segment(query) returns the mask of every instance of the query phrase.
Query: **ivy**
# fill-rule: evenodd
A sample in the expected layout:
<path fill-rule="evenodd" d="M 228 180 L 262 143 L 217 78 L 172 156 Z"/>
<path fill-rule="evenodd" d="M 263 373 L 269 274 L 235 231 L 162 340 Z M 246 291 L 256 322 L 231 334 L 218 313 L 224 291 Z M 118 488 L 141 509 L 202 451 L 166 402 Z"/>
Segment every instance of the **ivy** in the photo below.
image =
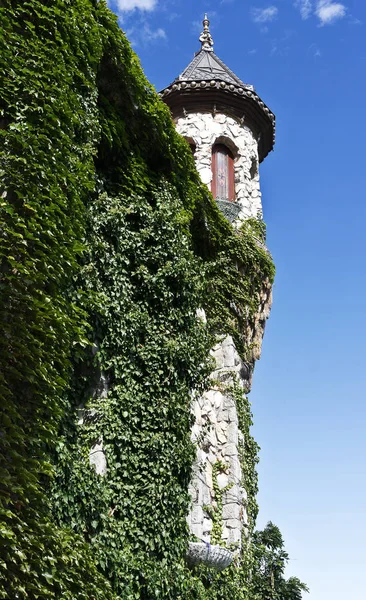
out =
<path fill-rule="evenodd" d="M 242 387 L 236 378 L 227 388 L 225 392 L 233 397 L 237 410 L 239 428 L 243 435 L 239 441 L 239 455 L 242 471 L 242 485 L 247 492 L 246 509 L 248 520 L 248 532 L 251 537 L 253 532 L 258 512 L 258 505 L 256 499 L 258 491 L 258 477 L 256 467 L 259 461 L 258 454 L 260 449 L 257 443 L 251 434 L 251 427 L 253 423 L 250 403 Z"/>
<path fill-rule="evenodd" d="M 0 301 L 1 309 L 0 371 L 1 421 L 0 452 L 1 461 L 0 598 L 112 598 L 111 586 L 97 571 L 90 551 L 81 538 L 71 533 L 68 527 L 56 528 L 51 518 L 49 504 L 40 480 L 50 477 L 49 449 L 53 444 L 65 406 L 62 396 L 70 374 L 70 347 L 81 347 L 85 342 L 85 320 L 83 310 L 71 301 L 68 292 L 82 253 L 81 239 L 85 221 L 85 203 L 94 184 L 94 150 L 100 133 L 96 118 L 95 71 L 101 47 L 98 37 L 98 27 L 87 10 L 91 3 L 79 1 L 71 11 L 70 4 L 62 10 L 61 3 L 25 2 L 1 2 L 1 65 L 3 88 L 1 92 L 1 194 L 0 217 L 1 241 L 0 251 L 1 271 Z M 84 19 L 75 21 L 75 10 L 84 11 Z"/>
<path fill-rule="evenodd" d="M 234 485 L 230 483 L 223 488 L 220 488 L 217 478 L 218 474 L 227 472 L 228 466 L 222 461 L 216 461 L 212 468 L 212 476 L 214 496 L 214 504 L 202 507 L 211 519 L 213 524 L 210 539 L 212 544 L 220 544 L 222 541 L 223 521 L 222 523 L 223 498 L 224 494 Z"/>
<path fill-rule="evenodd" d="M 205 307 L 211 332 L 216 335 L 225 332 L 233 337 L 237 350 L 248 367 L 248 372 L 253 368 L 257 354 L 256 349 L 248 341 L 248 333 L 253 334 L 256 328 L 256 319 L 262 293 L 267 291 L 273 282 L 275 270 L 272 259 L 264 244 L 264 224 L 256 219 L 249 219 L 243 223 L 239 229 L 234 229 L 219 211 L 216 205 L 204 198 L 197 206 L 191 225 L 194 245 L 196 253 L 203 258 L 206 266 L 205 274 L 207 287 Z"/>
<path fill-rule="evenodd" d="M 182 568 L 188 534 L 185 516 L 189 506 L 188 488 L 195 448 L 191 442 L 190 390 L 201 388 L 208 373 L 207 355 L 210 343 L 203 325 L 195 315 L 200 303 L 200 276 L 186 237 L 179 226 L 179 205 L 168 186 L 146 196 L 109 197 L 104 193 L 91 209 L 89 252 L 80 276 L 84 288 L 93 290 L 94 298 L 89 310 L 93 321 L 93 343 L 98 349 L 94 362 L 96 388 L 88 398 L 93 371 L 86 368 L 85 389 L 75 388 L 75 407 L 85 397 L 84 413 L 91 415 L 76 431 L 72 419 L 65 431 L 59 458 L 59 474 L 55 483 L 55 513 L 59 522 L 70 523 L 92 543 L 100 566 L 120 594 L 130 585 L 132 597 L 147 596 L 152 576 L 161 595 L 173 594 L 179 582 L 174 581 L 173 572 Z M 100 479 L 89 468 L 89 450 L 101 437 L 108 467 L 106 476 Z M 100 393 L 98 386 L 100 374 L 110 387 L 108 394 Z"/>
<path fill-rule="evenodd" d="M 196 172 L 189 147 L 175 130 L 168 110 L 145 78 L 138 61 L 104 0 L 2 0 L 0 41 L 4 87 L 0 99 L 1 173 L 0 234 L 0 300 L 1 312 L 0 367 L 1 423 L 0 446 L 0 599 L 126 600 L 163 598 L 209 600 L 228 598 L 247 600 L 255 555 L 249 547 L 232 568 L 220 575 L 187 569 L 184 558 L 189 537 L 186 519 L 190 501 L 188 490 L 195 450 L 190 438 L 192 390 L 200 394 L 209 384 L 209 352 L 218 334 L 230 333 L 248 365 L 255 359 L 248 340 L 263 289 L 273 281 L 273 262 L 263 246 L 264 224 L 248 221 L 236 232 L 221 214 Z M 257 446 L 250 436 L 251 415 L 247 399 L 235 384 L 230 389 L 237 402 L 240 426 L 246 437 L 241 452 L 251 529 L 255 519 Z M 102 452 L 107 469 L 100 475 L 90 463 L 90 450 Z M 219 541 L 223 490 L 216 488 L 218 513 L 213 537 Z M 207 328 L 195 315 L 203 306 L 209 319 Z"/>

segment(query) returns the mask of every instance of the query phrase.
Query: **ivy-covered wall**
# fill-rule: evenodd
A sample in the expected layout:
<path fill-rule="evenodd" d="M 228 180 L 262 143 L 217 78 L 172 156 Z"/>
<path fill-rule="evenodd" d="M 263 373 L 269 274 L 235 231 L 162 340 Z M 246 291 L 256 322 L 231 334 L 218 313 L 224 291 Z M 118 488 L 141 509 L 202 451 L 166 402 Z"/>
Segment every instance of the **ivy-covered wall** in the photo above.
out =
<path fill-rule="evenodd" d="M 196 173 L 189 148 L 175 131 L 169 113 L 143 75 L 137 59 L 103 0 L 0 0 L 2 88 L 0 102 L 1 167 L 0 212 L 1 307 L 0 366 L 1 420 L 0 447 L 0 599 L 183 599 L 248 598 L 254 553 L 244 551 L 241 563 L 219 576 L 187 569 L 184 558 L 189 537 L 186 520 L 194 447 L 190 440 L 192 390 L 205 390 L 210 370 L 209 351 L 217 333 L 230 332 L 247 361 L 253 360 L 253 350 L 246 342 L 248 330 L 253 329 L 263 283 L 274 279 L 271 259 L 258 242 L 257 224 L 252 222 L 236 233 L 220 214 Z M 245 462 L 255 516 L 255 448 L 249 434 L 250 412 L 246 398 L 241 395 L 240 412 L 251 453 Z M 101 477 L 90 464 L 90 449 L 102 446 L 106 459 L 106 473 Z M 198 307 L 206 308 L 208 328 L 196 316 Z"/>

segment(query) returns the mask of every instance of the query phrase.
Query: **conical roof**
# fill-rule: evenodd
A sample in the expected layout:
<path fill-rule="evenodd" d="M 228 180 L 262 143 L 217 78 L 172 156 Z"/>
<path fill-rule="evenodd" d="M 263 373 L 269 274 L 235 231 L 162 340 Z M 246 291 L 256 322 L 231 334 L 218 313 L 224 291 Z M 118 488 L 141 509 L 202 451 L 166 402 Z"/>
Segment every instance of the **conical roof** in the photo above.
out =
<path fill-rule="evenodd" d="M 213 51 L 213 41 L 209 28 L 209 21 L 206 14 L 203 21 L 204 28 L 200 37 L 201 47 L 187 67 L 168 87 L 161 91 L 162 98 L 171 109 L 173 118 L 185 115 L 190 112 L 221 112 L 232 115 L 248 125 L 252 129 L 258 140 L 259 157 L 261 161 L 273 149 L 275 134 L 275 116 L 256 93 L 253 86 L 246 84 L 237 76 L 228 67 Z"/>
<path fill-rule="evenodd" d="M 210 52 L 202 48 L 183 72 L 175 81 L 193 81 L 191 80 L 208 81 L 215 80 L 220 81 L 224 81 L 227 83 L 252 88 L 252 86 L 248 86 L 236 76 L 214 52 Z"/>

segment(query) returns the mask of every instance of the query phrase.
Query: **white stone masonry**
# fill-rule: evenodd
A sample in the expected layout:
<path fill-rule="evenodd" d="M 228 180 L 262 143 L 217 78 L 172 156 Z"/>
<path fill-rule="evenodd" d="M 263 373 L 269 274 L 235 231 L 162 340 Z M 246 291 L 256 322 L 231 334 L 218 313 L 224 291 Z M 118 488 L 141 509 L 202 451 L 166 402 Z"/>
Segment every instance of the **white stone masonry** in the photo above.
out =
<path fill-rule="evenodd" d="M 252 131 L 245 123 L 241 124 L 238 120 L 230 116 L 220 113 L 207 113 L 189 113 L 186 117 L 178 118 L 176 122 L 176 127 L 179 133 L 188 140 L 193 140 L 196 146 L 195 159 L 197 168 L 203 182 L 211 189 L 212 173 L 211 165 L 212 157 L 212 148 L 215 143 L 225 143 L 233 153 L 234 157 L 236 202 L 240 205 L 241 209 L 238 219 L 242 220 L 251 217 L 257 217 L 262 214 L 262 209 L 258 165 L 258 144 Z"/>
<path fill-rule="evenodd" d="M 244 436 L 239 428 L 237 410 L 234 400 L 229 393 L 225 393 L 225 383 L 229 385 L 235 376 L 246 390 L 250 385 L 254 359 L 259 358 L 265 320 L 268 314 L 271 301 L 270 287 L 263 290 L 263 306 L 258 313 L 254 329 L 247 332 L 247 338 L 253 342 L 253 359 L 248 366 L 243 364 L 237 352 L 232 337 L 228 336 L 215 346 L 212 352 L 216 365 L 211 377 L 213 387 L 201 397 L 195 399 L 193 405 L 195 420 L 191 436 L 197 447 L 197 455 L 191 487 L 192 509 L 188 519 L 191 532 L 201 540 L 210 542 L 213 524 L 212 512 L 217 510 L 216 486 L 225 491 L 222 498 L 222 537 L 221 544 L 235 544 L 240 548 L 243 530 L 247 526 L 246 497 L 238 451 Z M 197 168 L 203 182 L 211 189 L 212 175 L 212 150 L 215 143 L 222 143 L 230 149 L 234 157 L 235 181 L 235 201 L 240 207 L 237 223 L 248 218 L 262 216 L 262 209 L 258 165 L 258 144 L 253 132 L 245 123 L 225 114 L 204 112 L 187 114 L 184 118 L 177 118 L 176 125 L 178 132 L 196 146 L 194 156 Z M 225 472 L 215 473 L 214 466 L 219 461 L 228 467 Z M 213 482 L 213 475 L 217 478 L 217 482 Z"/>
<path fill-rule="evenodd" d="M 228 466 L 225 472 L 216 474 L 219 490 L 228 489 L 224 492 L 222 515 L 217 515 L 222 521 L 222 544 L 235 544 L 240 548 L 243 528 L 247 524 L 246 501 L 247 496 L 242 484 L 242 475 L 239 457 L 239 441 L 243 437 L 239 428 L 237 411 L 234 399 L 229 394 L 225 394 L 223 382 L 232 383 L 233 376 L 239 377 L 242 364 L 231 336 L 227 336 L 222 342 L 217 344 L 211 352 L 216 361 L 216 367 L 211 376 L 213 386 L 203 396 L 195 399 L 193 405 L 195 421 L 192 431 L 192 438 L 197 446 L 197 457 L 190 491 L 192 499 L 192 509 L 188 519 L 191 532 L 201 540 L 210 542 L 213 521 L 205 507 L 217 510 L 217 500 L 214 489 L 213 474 L 214 465 L 219 461 Z"/>

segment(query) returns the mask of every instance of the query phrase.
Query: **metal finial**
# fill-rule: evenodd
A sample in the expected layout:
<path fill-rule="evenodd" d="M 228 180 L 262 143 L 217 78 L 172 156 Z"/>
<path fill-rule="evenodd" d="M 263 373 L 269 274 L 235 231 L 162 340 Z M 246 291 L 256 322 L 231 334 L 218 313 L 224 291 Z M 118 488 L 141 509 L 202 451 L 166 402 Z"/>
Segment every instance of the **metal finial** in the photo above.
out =
<path fill-rule="evenodd" d="M 206 13 L 204 14 L 203 27 L 203 31 L 200 36 L 199 39 L 202 45 L 202 50 L 211 51 L 213 51 L 213 40 L 211 35 L 209 29 L 210 22 Z"/>

